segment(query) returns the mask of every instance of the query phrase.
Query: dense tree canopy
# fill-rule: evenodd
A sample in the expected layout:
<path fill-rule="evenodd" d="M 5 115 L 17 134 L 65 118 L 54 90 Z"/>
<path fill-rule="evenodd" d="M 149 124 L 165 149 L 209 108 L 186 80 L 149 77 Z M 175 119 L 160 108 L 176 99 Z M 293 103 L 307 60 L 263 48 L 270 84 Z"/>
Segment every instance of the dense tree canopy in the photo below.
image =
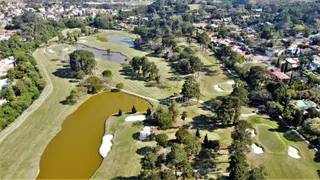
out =
<path fill-rule="evenodd" d="M 81 70 L 85 72 L 87 74 L 92 74 L 95 68 L 96 64 L 95 57 L 93 53 L 89 51 L 85 50 L 76 50 L 70 54 L 70 65 L 71 69 L 77 72 Z"/>

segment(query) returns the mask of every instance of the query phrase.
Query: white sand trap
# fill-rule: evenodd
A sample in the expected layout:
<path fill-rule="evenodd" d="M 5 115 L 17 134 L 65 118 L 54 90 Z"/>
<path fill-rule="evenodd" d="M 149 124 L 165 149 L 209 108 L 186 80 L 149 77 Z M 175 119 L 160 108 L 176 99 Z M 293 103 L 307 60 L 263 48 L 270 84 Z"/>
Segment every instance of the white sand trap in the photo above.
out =
<path fill-rule="evenodd" d="M 68 48 L 64 48 L 63 51 L 68 51 L 69 49 Z"/>
<path fill-rule="evenodd" d="M 79 42 L 88 42 L 85 40 L 79 40 Z"/>
<path fill-rule="evenodd" d="M 50 53 L 54 53 L 55 51 L 51 49 L 49 49 L 48 50 Z"/>
<path fill-rule="evenodd" d="M 108 153 L 111 149 L 112 145 L 111 140 L 113 139 L 113 135 L 109 134 L 104 136 L 103 135 L 102 142 L 102 143 L 99 150 L 100 155 L 104 158 L 106 157 Z"/>
<path fill-rule="evenodd" d="M 228 80 L 227 84 L 231 84 L 231 85 L 235 84 L 235 81 L 233 80 L 229 81 Z"/>
<path fill-rule="evenodd" d="M 214 85 L 215 90 L 219 92 L 224 92 L 223 89 L 221 89 L 218 85 Z"/>
<path fill-rule="evenodd" d="M 253 153 L 258 154 L 263 154 L 264 152 L 262 148 L 253 143 L 251 146 Z"/>
<path fill-rule="evenodd" d="M 81 39 L 82 39 L 87 37 L 78 37 Z"/>
<path fill-rule="evenodd" d="M 253 137 L 255 137 L 256 136 L 255 131 L 254 129 L 247 128 L 245 131 L 251 135 Z"/>
<path fill-rule="evenodd" d="M 298 149 L 294 148 L 296 147 L 290 146 L 289 145 L 288 151 L 288 155 L 292 157 L 292 158 L 299 159 L 302 157 L 297 153 L 299 153 Z"/>
<path fill-rule="evenodd" d="M 139 132 L 141 133 L 140 134 L 139 139 L 142 141 L 147 139 L 149 135 L 150 136 L 152 133 L 152 131 L 150 126 L 145 126 L 143 130 Z"/>
<path fill-rule="evenodd" d="M 134 121 L 141 121 L 146 120 L 146 116 L 144 115 L 139 115 L 135 116 L 129 116 L 125 118 L 126 123 L 127 122 Z"/>

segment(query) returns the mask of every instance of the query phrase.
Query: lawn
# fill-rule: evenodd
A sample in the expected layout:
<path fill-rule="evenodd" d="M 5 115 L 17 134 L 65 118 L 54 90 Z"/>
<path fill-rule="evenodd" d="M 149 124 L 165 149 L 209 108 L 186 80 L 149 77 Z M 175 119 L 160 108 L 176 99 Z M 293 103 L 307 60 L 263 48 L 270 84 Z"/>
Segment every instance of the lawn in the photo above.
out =
<path fill-rule="evenodd" d="M 278 134 L 279 133 L 272 133 L 275 129 L 268 125 L 261 124 L 256 126 L 258 128 L 256 129 L 258 136 L 258 141 L 262 144 L 266 151 L 270 152 L 271 153 L 276 153 L 285 151 L 285 146 L 284 142 L 280 138 Z"/>
<path fill-rule="evenodd" d="M 289 140 L 284 137 L 285 130 L 279 127 L 277 123 L 269 119 L 265 116 L 252 116 L 247 119 L 253 124 L 253 126 L 257 131 L 257 135 L 254 139 L 254 141 L 264 148 L 265 152 L 264 154 L 259 154 L 249 153 L 247 156 L 248 162 L 253 166 L 258 166 L 261 164 L 264 166 L 267 173 L 267 179 L 317 179 L 319 178 L 316 171 L 320 168 L 320 163 L 315 163 L 313 159 L 316 152 L 312 149 L 309 149 L 307 145 L 302 141 L 300 139 L 294 138 L 296 140 Z M 291 157 L 287 154 L 287 150 L 289 145 L 291 145 L 298 148 L 301 158 L 302 159 L 295 159 Z"/>
<path fill-rule="evenodd" d="M 125 122 L 124 119 L 129 115 L 124 115 L 120 117 L 116 116 L 110 116 L 106 122 L 106 127 L 105 134 L 113 134 L 114 137 L 112 141 L 113 145 L 111 150 L 103 161 L 101 165 L 94 174 L 91 179 L 112 179 L 118 177 L 131 177 L 139 175 L 141 169 L 140 160 L 142 156 L 137 153 L 137 150 L 146 146 L 151 146 L 155 145 L 155 142 L 144 142 L 138 141 L 133 138 L 134 134 L 138 132 L 142 129 L 142 126 L 134 126 L 132 122 Z"/>

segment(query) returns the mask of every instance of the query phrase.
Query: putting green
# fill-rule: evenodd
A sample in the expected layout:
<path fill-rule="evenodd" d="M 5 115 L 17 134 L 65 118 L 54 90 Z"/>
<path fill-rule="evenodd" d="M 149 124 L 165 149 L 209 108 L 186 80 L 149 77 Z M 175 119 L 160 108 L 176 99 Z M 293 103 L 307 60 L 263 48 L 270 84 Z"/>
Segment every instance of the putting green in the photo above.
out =
<path fill-rule="evenodd" d="M 258 130 L 258 139 L 262 144 L 267 151 L 277 153 L 284 151 L 286 147 L 284 143 L 280 138 L 277 132 L 275 132 L 275 129 L 270 126 L 261 124 L 257 126 Z"/>

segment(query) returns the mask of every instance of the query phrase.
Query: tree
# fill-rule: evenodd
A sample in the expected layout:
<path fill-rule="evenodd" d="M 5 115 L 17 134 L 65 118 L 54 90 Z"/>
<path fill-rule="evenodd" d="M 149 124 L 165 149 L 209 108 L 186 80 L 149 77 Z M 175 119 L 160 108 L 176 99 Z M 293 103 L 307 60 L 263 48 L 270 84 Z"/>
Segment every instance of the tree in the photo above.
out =
<path fill-rule="evenodd" d="M 173 171 L 169 169 L 167 169 L 161 172 L 161 179 L 166 180 L 176 180 L 176 178 Z"/>
<path fill-rule="evenodd" d="M 293 124 L 293 125 L 297 127 L 297 126 L 301 125 L 301 124 L 303 121 L 303 111 L 301 110 L 296 110 L 294 117 Z"/>
<path fill-rule="evenodd" d="M 185 117 L 186 119 L 188 115 L 187 111 L 183 111 L 181 115 L 181 118 L 184 122 L 185 119 Z"/>
<path fill-rule="evenodd" d="M 83 79 L 85 76 L 85 72 L 81 70 L 77 72 L 77 79 Z"/>
<path fill-rule="evenodd" d="M 93 71 L 96 65 L 95 57 L 93 53 L 89 51 L 85 50 L 76 50 L 69 55 L 70 57 L 70 65 L 71 69 L 77 72 L 81 70 L 82 70 L 87 74 L 92 74 Z"/>
<path fill-rule="evenodd" d="M 179 171 L 187 162 L 187 154 L 183 148 L 179 145 L 178 144 L 174 144 L 171 151 L 167 156 L 168 164 L 174 166 L 176 176 L 177 176 L 178 169 Z"/>
<path fill-rule="evenodd" d="M 76 89 L 73 89 L 70 93 L 70 94 L 66 99 L 67 104 L 72 105 L 73 105 L 77 102 L 78 98 L 78 93 Z"/>
<path fill-rule="evenodd" d="M 208 145 L 209 142 L 207 134 L 206 134 L 204 138 L 203 144 L 206 145 Z"/>
<path fill-rule="evenodd" d="M 166 134 L 162 133 L 157 135 L 156 136 L 156 140 L 157 144 L 163 147 L 167 147 L 168 143 L 168 136 Z"/>
<path fill-rule="evenodd" d="M 102 76 L 106 78 L 111 78 L 113 76 L 111 71 L 109 70 L 105 70 L 102 72 Z"/>
<path fill-rule="evenodd" d="M 173 123 L 172 119 L 172 115 L 166 112 L 161 112 L 163 113 L 158 114 L 157 118 L 157 122 L 160 128 L 163 129 L 168 129 L 172 127 Z"/>
<path fill-rule="evenodd" d="M 194 98 L 194 97 L 198 99 L 199 99 L 201 94 L 200 91 L 200 84 L 196 82 L 196 81 L 191 78 L 187 79 L 183 85 L 181 93 L 184 97 L 189 98 Z"/>
<path fill-rule="evenodd" d="M 195 133 L 196 137 L 201 138 L 201 136 L 198 128 L 196 131 L 196 135 Z"/>
<path fill-rule="evenodd" d="M 148 116 L 150 116 L 152 112 L 150 108 L 148 107 L 146 114 Z"/>
<path fill-rule="evenodd" d="M 107 49 L 107 53 L 109 57 L 111 54 L 111 50 L 109 49 Z"/>
<path fill-rule="evenodd" d="M 220 119 L 223 125 L 234 124 L 239 120 L 241 105 L 239 98 L 234 96 L 227 96 L 222 99 L 222 103 L 217 110 L 218 119 Z"/>
<path fill-rule="evenodd" d="M 170 105 L 168 110 L 170 110 L 168 111 L 172 114 L 172 118 L 174 122 L 175 120 L 179 115 L 179 109 L 177 104 L 175 100 L 173 100 Z"/>
<path fill-rule="evenodd" d="M 191 137 L 191 134 L 185 129 L 179 129 L 175 134 L 177 141 L 183 144 L 187 144 Z"/>
<path fill-rule="evenodd" d="M 142 159 L 142 168 L 147 170 L 151 170 L 156 168 L 159 155 L 157 153 L 153 152 L 148 152 Z"/>
<path fill-rule="evenodd" d="M 246 105 L 249 101 L 247 88 L 246 90 L 245 88 L 241 86 L 238 86 L 234 88 L 231 94 L 233 96 L 235 96 L 239 98 L 241 105 Z"/>
<path fill-rule="evenodd" d="M 237 151 L 233 154 L 230 157 L 229 165 L 228 170 L 230 172 L 229 177 L 229 179 L 234 180 L 246 180 L 248 177 L 248 173 L 249 169 L 248 166 L 249 166 L 246 162 L 246 155 L 240 150 L 238 151 Z"/>
<path fill-rule="evenodd" d="M 190 136 L 188 141 L 186 143 L 185 149 L 187 153 L 191 155 L 195 155 L 199 154 L 199 153 L 201 150 L 201 143 L 197 137 L 191 136 Z"/>
<path fill-rule="evenodd" d="M 313 118 L 315 119 L 310 119 L 305 121 L 303 125 L 304 128 L 309 131 L 313 133 L 318 136 L 320 136 L 320 118 Z"/>
<path fill-rule="evenodd" d="M 132 108 L 132 112 L 134 115 L 137 111 L 134 105 Z"/>
<path fill-rule="evenodd" d="M 91 93 L 96 93 L 97 91 L 97 85 L 101 85 L 101 82 L 99 78 L 95 76 L 91 76 L 89 77 L 85 80 L 85 84 L 88 89 L 88 92 Z"/>
<path fill-rule="evenodd" d="M 122 83 L 118 83 L 117 85 L 116 83 L 116 87 L 119 91 L 120 90 L 124 88 L 124 84 Z"/>
<path fill-rule="evenodd" d="M 266 179 L 265 177 L 266 173 L 263 166 L 262 165 L 257 168 L 252 169 L 249 173 L 249 177 L 248 180 L 262 180 Z"/>
<path fill-rule="evenodd" d="M 119 109 L 118 114 L 118 116 L 122 116 L 122 111 L 123 110 Z"/>

